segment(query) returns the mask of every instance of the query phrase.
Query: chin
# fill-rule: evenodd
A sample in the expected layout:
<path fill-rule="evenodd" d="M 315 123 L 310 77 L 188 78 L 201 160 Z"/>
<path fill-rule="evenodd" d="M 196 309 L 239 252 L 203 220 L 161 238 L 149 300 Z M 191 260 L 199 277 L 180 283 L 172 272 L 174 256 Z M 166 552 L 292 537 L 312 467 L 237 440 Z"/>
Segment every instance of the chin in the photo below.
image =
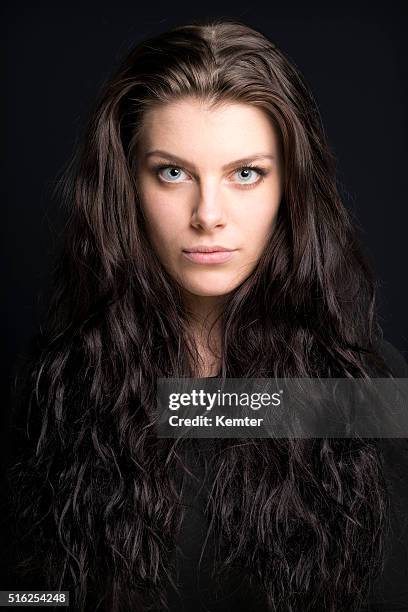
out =
<path fill-rule="evenodd" d="M 214 296 L 212 297 L 226 295 L 235 289 L 239 283 L 220 279 L 212 279 L 207 282 L 197 279 L 197 282 L 183 282 L 183 287 L 189 292 L 197 296 L 207 297 Z"/>

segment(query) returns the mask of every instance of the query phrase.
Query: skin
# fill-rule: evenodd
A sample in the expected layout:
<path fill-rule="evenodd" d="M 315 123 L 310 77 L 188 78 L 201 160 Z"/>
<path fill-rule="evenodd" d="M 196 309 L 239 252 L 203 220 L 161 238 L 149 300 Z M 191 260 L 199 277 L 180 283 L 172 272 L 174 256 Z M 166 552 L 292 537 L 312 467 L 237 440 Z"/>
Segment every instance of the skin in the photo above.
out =
<path fill-rule="evenodd" d="M 191 314 L 192 329 L 201 349 L 201 355 L 205 364 L 202 375 L 217 371 L 217 347 L 219 343 L 219 328 L 215 327 L 208 346 L 202 340 L 230 292 L 238 286 L 251 274 L 274 228 L 282 194 L 282 163 L 277 132 L 265 112 L 251 105 L 231 102 L 212 109 L 197 99 L 187 98 L 180 101 L 162 105 L 148 111 L 144 117 L 137 155 L 137 180 L 140 199 L 150 241 L 163 266 L 182 285 L 185 302 Z M 202 245 L 219 245 L 236 250 L 230 260 L 222 264 L 199 264 L 188 260 L 182 253 L 183 248 Z M 265 171 L 265 176 L 260 175 L 246 163 L 232 163 L 243 158 Z M 159 149 L 167 154 L 148 154 Z M 262 153 L 262 158 L 252 159 Z"/>

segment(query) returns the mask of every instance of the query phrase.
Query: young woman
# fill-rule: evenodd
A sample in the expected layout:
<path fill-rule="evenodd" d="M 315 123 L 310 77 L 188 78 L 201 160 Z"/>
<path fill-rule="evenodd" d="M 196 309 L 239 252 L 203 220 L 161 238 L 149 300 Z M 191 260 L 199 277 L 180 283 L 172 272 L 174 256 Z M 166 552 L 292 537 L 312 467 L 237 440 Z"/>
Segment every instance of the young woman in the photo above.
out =
<path fill-rule="evenodd" d="M 69 211 L 48 314 L 28 362 L 17 430 L 22 432 L 18 459 L 10 472 L 19 539 L 18 577 L 20 590 L 32 582 L 36 589 L 70 590 L 72 610 L 196 610 L 349 611 L 371 605 L 372 590 L 383 573 L 389 543 L 390 501 L 383 450 L 375 439 L 275 439 L 179 441 L 158 438 L 152 426 L 157 377 L 326 377 L 407 376 L 406 364 L 397 351 L 384 341 L 376 316 L 373 280 L 336 187 L 335 167 L 311 92 L 295 66 L 265 36 L 237 21 L 223 19 L 182 26 L 136 45 L 103 89 L 78 152 L 69 167 L 60 192 Z"/>

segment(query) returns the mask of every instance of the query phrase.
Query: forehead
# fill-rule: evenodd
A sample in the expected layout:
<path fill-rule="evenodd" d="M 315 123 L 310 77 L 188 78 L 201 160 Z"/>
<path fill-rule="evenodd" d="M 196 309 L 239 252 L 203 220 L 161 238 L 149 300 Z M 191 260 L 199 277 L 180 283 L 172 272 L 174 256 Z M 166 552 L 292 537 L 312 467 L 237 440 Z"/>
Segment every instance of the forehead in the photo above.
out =
<path fill-rule="evenodd" d="M 179 101 L 161 105 L 150 110 L 146 113 L 143 120 L 140 143 L 141 148 L 145 153 L 153 149 L 162 149 L 194 162 L 201 160 L 224 163 L 238 154 L 248 155 L 262 153 L 276 155 L 278 147 L 277 135 L 271 120 L 263 110 L 250 104 L 227 102 L 213 108 L 196 99 L 184 99 Z"/>

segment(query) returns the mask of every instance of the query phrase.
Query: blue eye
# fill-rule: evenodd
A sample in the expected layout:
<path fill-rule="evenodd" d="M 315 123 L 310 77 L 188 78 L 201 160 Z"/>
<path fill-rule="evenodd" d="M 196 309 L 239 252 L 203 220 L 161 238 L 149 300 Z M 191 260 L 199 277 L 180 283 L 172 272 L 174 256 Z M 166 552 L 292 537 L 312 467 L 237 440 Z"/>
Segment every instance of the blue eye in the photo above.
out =
<path fill-rule="evenodd" d="M 244 167 L 237 170 L 236 173 L 240 174 L 242 179 L 244 179 L 243 183 L 246 184 L 251 184 L 258 181 L 258 177 L 263 173 L 257 168 L 248 167 Z M 250 179 L 252 178 L 253 180 Z"/>
<path fill-rule="evenodd" d="M 181 168 L 174 166 L 161 166 L 157 169 L 160 177 L 161 178 L 166 182 L 178 182 L 177 179 L 179 179 L 181 174 L 184 172 Z M 167 172 L 167 177 L 165 178 L 160 174 L 163 170 Z"/>

